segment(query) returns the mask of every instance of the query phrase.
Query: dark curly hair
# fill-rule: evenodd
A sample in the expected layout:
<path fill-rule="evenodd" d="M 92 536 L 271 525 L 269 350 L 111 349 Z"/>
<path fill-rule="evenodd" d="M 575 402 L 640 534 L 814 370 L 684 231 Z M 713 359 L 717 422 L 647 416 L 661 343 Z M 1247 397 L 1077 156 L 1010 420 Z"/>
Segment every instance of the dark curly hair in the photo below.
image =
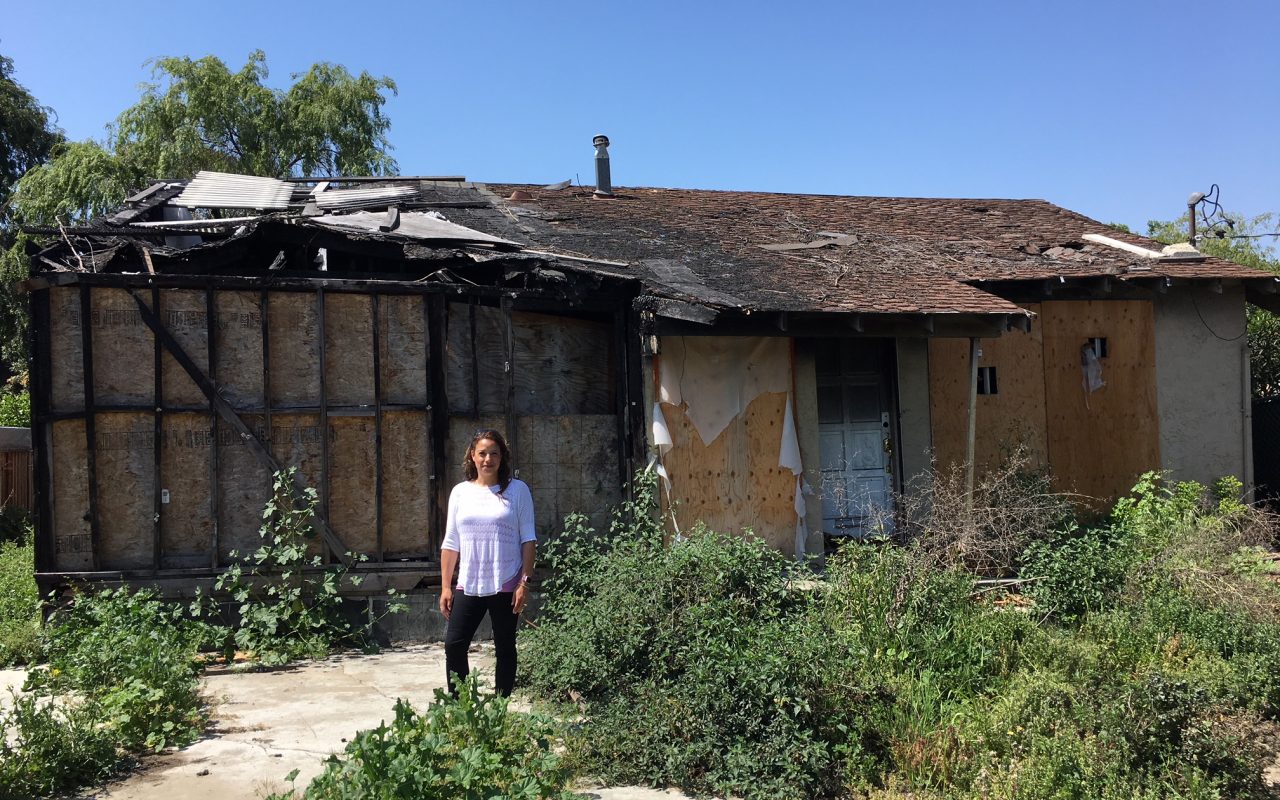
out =
<path fill-rule="evenodd" d="M 494 429 L 478 429 L 472 436 L 464 457 L 463 464 L 464 475 L 467 480 L 472 481 L 478 479 L 478 471 L 472 459 L 477 444 L 480 440 L 489 439 L 496 443 L 500 452 L 500 463 L 498 469 L 498 480 L 500 493 L 507 489 L 511 480 L 510 450 L 502 433 Z"/>

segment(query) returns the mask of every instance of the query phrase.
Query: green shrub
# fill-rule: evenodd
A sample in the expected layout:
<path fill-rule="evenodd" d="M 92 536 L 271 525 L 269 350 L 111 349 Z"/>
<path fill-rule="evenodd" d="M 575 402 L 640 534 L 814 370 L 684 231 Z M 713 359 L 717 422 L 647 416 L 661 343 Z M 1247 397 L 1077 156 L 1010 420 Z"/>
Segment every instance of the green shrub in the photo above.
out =
<path fill-rule="evenodd" d="M 818 580 L 758 542 L 699 530 L 666 544 L 656 519 L 633 505 L 598 539 L 580 525 L 550 547 L 558 571 L 537 628 L 522 634 L 522 675 L 534 693 L 579 718 L 565 739 L 572 765 L 608 781 L 676 785 L 690 791 L 751 798 L 843 796 L 1009 798 L 1260 797 L 1261 760 L 1249 740 L 1257 715 L 1276 716 L 1280 666 L 1280 592 L 1254 545 L 1275 534 L 1240 502 L 1237 483 L 1220 482 L 1210 494 L 1197 484 L 1166 485 L 1148 475 L 1105 524 L 1084 531 L 1072 522 L 1035 533 L 1019 559 L 1036 589 L 1032 614 L 1003 610 L 974 586 L 974 553 L 990 553 L 991 526 L 981 525 L 981 535 L 918 537 L 910 547 L 852 542 L 831 559 Z M 1022 501 L 1004 498 L 1038 520 L 1048 520 L 1054 504 Z M 965 524 L 934 521 L 932 530 L 965 533 Z"/>
<path fill-rule="evenodd" d="M 45 629 L 43 646 L 47 664 L 29 673 L 26 688 L 37 695 L 52 697 L 78 697 L 90 699 L 102 713 L 100 724 L 111 731 L 117 745 L 128 751 L 157 750 L 194 741 L 203 727 L 202 705 L 199 697 L 197 649 L 208 637 L 207 625 L 187 619 L 180 607 L 160 601 L 151 590 L 132 591 L 122 588 L 75 596 L 69 605 L 55 611 Z"/>
<path fill-rule="evenodd" d="M 0 798 L 11 800 L 57 796 L 70 792 L 84 785 L 102 782 L 118 770 L 121 759 L 110 732 L 100 724 L 101 712 L 96 703 L 89 701 L 58 703 L 14 692 L 9 699 L 9 708 L 0 711 Z"/>
<path fill-rule="evenodd" d="M 158 601 L 152 593 L 120 589 L 75 596 L 68 605 L 54 611 L 40 637 L 47 662 L 29 672 L 23 694 L 14 693 L 10 709 L 1 715 L 5 744 L 0 749 L 0 784 L 15 797 L 47 797 L 100 781 L 128 765 L 133 753 L 189 744 L 200 734 L 204 721 L 197 680 L 196 648 L 206 635 L 204 625 L 184 619 L 180 608 Z"/>
<path fill-rule="evenodd" d="M 473 676 L 462 683 L 457 699 L 438 689 L 433 703 L 421 715 L 403 700 L 396 700 L 393 722 L 356 734 L 341 755 L 329 756 L 324 771 L 309 784 L 302 796 L 319 800 L 354 798 L 414 798 L 418 800 L 487 800 L 494 797 L 515 800 L 567 800 L 575 796 L 565 789 L 570 776 L 560 757 L 552 750 L 554 727 L 548 718 L 511 711 L 506 698 L 481 695 Z M 297 797 L 294 791 L 271 796 L 276 800 Z"/>
<path fill-rule="evenodd" d="M 0 393 L 0 426 L 15 427 L 31 427 L 31 402 L 29 392 L 24 389 L 16 392 L 4 391 Z"/>
<path fill-rule="evenodd" d="M 897 768 L 925 787 L 943 782 L 961 769 L 965 749 L 947 724 L 969 701 L 1000 686 L 1018 666 L 1017 642 L 1036 633 L 1030 620 L 971 600 L 972 578 L 958 571 L 931 569 L 922 554 L 893 547 L 851 545 L 830 561 L 826 581 L 813 581 L 807 571 L 756 540 L 697 531 L 666 547 L 652 537 L 618 541 L 611 551 L 561 565 L 565 595 L 550 594 L 538 628 L 524 634 L 523 676 L 536 695 L 563 702 L 573 697 L 586 705 L 586 716 L 568 737 L 570 753 L 578 767 L 607 781 L 678 785 L 688 790 L 748 797 L 811 797 L 874 786 Z"/>
<path fill-rule="evenodd" d="M 366 617 L 362 622 L 346 607 L 340 592 L 344 582 L 358 586 L 363 578 L 342 564 L 326 564 L 318 551 L 315 527 L 318 501 L 316 489 L 308 487 L 299 495 L 294 488 L 296 467 L 274 474 L 272 498 L 265 506 L 260 530 L 261 546 L 227 568 L 216 580 L 214 588 L 229 595 L 234 602 L 234 625 L 228 629 L 222 647 L 229 662 L 235 650 L 249 651 L 261 665 L 278 665 L 304 658 L 323 658 L 339 645 L 353 645 L 371 649 L 374 645 L 372 630 L 375 621 Z M 403 612 L 402 595 L 392 589 L 387 592 L 392 602 L 385 613 Z M 202 597 L 193 606 L 193 613 L 213 614 Z M 351 559 L 364 560 L 364 555 L 347 554 Z M 242 557 L 233 551 L 232 558 Z"/>
<path fill-rule="evenodd" d="M 38 593 L 34 578 L 34 549 L 29 540 L 25 543 L 13 542 L 0 542 L 0 666 L 26 663 L 37 657 L 40 614 Z"/>
<path fill-rule="evenodd" d="M 1138 555 L 1124 527 L 1104 526 L 1085 528 L 1070 525 L 1052 538 L 1035 542 L 1028 547 L 1023 556 L 1023 575 L 1033 579 L 1028 588 L 1028 594 L 1036 600 L 1038 608 L 1044 613 L 1066 623 L 1077 622 L 1090 612 L 1097 612 L 1112 606 L 1126 587 L 1129 573 Z"/>

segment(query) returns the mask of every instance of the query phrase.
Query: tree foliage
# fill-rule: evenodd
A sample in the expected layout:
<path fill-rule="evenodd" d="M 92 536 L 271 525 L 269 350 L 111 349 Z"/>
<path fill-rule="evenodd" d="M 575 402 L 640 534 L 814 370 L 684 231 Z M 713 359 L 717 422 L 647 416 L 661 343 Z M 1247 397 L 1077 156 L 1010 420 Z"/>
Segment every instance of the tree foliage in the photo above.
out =
<path fill-rule="evenodd" d="M 21 85 L 12 78 L 14 65 L 12 59 L 0 54 L 0 203 L 7 207 L 7 199 L 14 184 L 30 169 L 48 158 L 54 146 L 62 140 L 62 135 L 53 122 L 53 111 L 42 105 Z"/>
<path fill-rule="evenodd" d="M 12 201 L 13 187 L 29 170 L 47 160 L 63 140 L 62 132 L 55 126 L 53 110 L 42 105 L 28 90 L 13 79 L 14 62 L 9 58 L 0 54 L 0 285 L 0 373 L 21 372 L 25 351 L 25 305 L 7 284 L 26 275 L 24 270 L 13 270 L 9 264 L 14 260 L 8 253 L 20 253 L 22 244 L 17 230 L 18 222 Z"/>
<path fill-rule="evenodd" d="M 219 58 L 161 58 L 154 62 L 154 73 L 164 82 L 145 85 L 141 101 L 120 115 L 114 133 L 114 152 L 130 165 L 152 177 L 186 177 L 201 169 L 280 177 L 302 174 L 393 174 L 397 163 L 387 154 L 389 119 L 381 112 L 388 91 L 395 92 L 395 83 L 387 77 L 375 78 L 366 72 L 354 77 L 342 65 L 316 63 L 287 90 L 271 89 L 262 83 L 269 76 L 263 51 L 254 51 L 239 72 L 231 72 Z"/>
<path fill-rule="evenodd" d="M 1276 220 L 1272 213 L 1251 218 L 1229 215 L 1234 225 L 1230 235 L 1219 238 L 1211 232 L 1198 237 L 1196 245 L 1201 252 L 1248 266 L 1280 274 L 1280 257 L 1273 246 L 1265 243 L 1266 239 L 1258 236 L 1275 230 Z M 1248 340 L 1253 393 L 1255 397 L 1280 396 L 1280 315 L 1250 305 L 1247 310 Z M 1188 219 L 1185 215 L 1174 221 L 1149 221 L 1147 235 L 1166 244 L 1187 241 L 1189 237 Z"/>
<path fill-rule="evenodd" d="M 140 101 L 120 114 L 104 143 L 82 142 L 60 148 L 50 162 L 28 173 L 17 185 L 15 208 L 26 224 L 50 224 L 61 216 L 77 222 L 121 203 L 130 188 L 139 188 L 152 179 L 192 177 L 200 169 L 279 177 L 304 174 L 394 174 L 397 168 L 386 135 L 391 123 L 381 110 L 395 85 L 391 78 L 352 74 L 338 64 L 316 63 L 286 90 L 264 86 L 268 73 L 264 52 L 253 51 L 242 69 L 233 73 L 218 57 L 171 57 L 153 61 L 154 82 L 144 85 Z"/>

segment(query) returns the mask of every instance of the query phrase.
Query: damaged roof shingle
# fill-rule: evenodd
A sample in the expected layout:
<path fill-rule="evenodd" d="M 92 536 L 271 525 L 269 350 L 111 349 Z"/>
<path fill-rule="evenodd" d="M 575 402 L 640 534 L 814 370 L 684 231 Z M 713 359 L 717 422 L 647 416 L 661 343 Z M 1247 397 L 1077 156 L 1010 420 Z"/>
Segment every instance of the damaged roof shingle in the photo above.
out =
<path fill-rule="evenodd" d="M 481 248 L 514 251 L 606 279 L 638 279 L 650 295 L 722 309 L 883 314 L 1025 314 L 1020 307 L 980 288 L 986 282 L 1098 277 L 1269 280 L 1270 274 L 1194 253 L 1175 258 L 1154 257 L 1160 245 L 1040 200 L 893 198 L 647 188 L 616 188 L 612 200 L 595 199 L 589 187 L 561 187 L 554 191 L 527 185 L 484 185 L 459 181 L 391 179 L 356 190 L 328 189 L 318 197 L 352 191 L 384 208 L 399 208 L 398 216 L 371 210 L 276 220 L 365 240 L 411 240 L 414 247 Z M 243 208 L 250 200 L 232 191 L 229 208 Z M 254 194 L 250 208 L 275 200 Z M 159 213 L 150 197 L 138 209 Z M 241 186 L 220 175 L 214 185 Z"/>

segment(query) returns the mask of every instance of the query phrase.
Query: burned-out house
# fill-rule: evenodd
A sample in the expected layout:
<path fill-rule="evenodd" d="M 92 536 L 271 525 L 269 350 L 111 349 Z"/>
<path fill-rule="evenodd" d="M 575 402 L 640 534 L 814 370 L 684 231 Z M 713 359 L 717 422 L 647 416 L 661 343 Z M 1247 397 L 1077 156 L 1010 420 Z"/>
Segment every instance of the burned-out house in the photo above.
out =
<path fill-rule="evenodd" d="M 608 187 L 483 185 L 452 178 L 281 180 L 203 173 L 192 180 L 157 182 L 107 218 L 59 232 L 60 241 L 34 256 L 31 280 L 37 502 L 37 574 L 46 589 L 72 579 L 148 581 L 180 590 L 208 579 L 254 545 L 273 471 L 290 466 L 319 493 L 320 532 L 329 558 L 363 554 L 368 587 L 429 585 L 435 577 L 445 502 L 471 431 L 488 425 L 508 431 L 517 473 L 532 486 L 540 531 L 551 532 L 570 511 L 603 525 L 632 471 L 650 464 L 660 472 L 673 525 L 752 531 L 788 554 L 821 552 L 825 537 L 862 536 L 891 516 L 896 493 L 935 460 L 992 465 L 1009 446 L 1022 445 L 1066 487 L 1100 498 L 1115 497 L 1148 468 L 1202 480 L 1226 473 L 1250 478 L 1245 302 L 1273 303 L 1273 276 L 1192 252 L 1172 251 L 1042 201 L 876 198 Z"/>

